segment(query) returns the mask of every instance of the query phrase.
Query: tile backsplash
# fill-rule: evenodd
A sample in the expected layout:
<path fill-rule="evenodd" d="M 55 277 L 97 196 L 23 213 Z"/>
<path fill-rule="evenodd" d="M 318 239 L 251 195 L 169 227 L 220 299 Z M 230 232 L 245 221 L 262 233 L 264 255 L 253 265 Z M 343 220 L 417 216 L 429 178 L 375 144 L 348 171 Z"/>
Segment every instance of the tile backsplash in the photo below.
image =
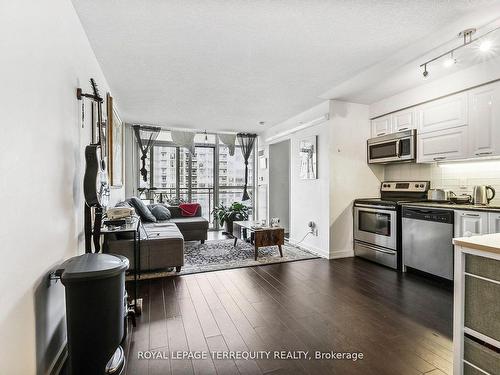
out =
<path fill-rule="evenodd" d="M 500 204 L 500 160 L 486 160 L 482 161 L 457 162 L 442 164 L 417 164 L 413 163 L 403 164 L 393 164 L 385 166 L 384 180 L 431 180 L 431 188 L 441 188 L 451 190 L 458 195 L 463 193 L 472 194 L 473 187 L 476 185 L 490 185 L 498 192 L 491 204 Z"/>

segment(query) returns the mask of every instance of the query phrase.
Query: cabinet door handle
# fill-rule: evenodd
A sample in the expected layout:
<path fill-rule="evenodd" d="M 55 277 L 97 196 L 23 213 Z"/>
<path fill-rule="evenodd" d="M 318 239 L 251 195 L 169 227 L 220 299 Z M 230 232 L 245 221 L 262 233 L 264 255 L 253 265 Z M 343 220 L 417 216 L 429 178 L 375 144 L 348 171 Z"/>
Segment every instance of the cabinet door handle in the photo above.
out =
<path fill-rule="evenodd" d="M 464 216 L 473 217 L 480 217 L 480 215 L 478 214 L 474 214 L 467 213 L 463 214 Z"/>
<path fill-rule="evenodd" d="M 405 128 L 401 128 L 397 131 L 402 131 L 409 130 L 409 127 L 403 127 Z"/>
<path fill-rule="evenodd" d="M 436 157 L 435 156 L 434 161 L 441 161 L 446 159 L 446 157 L 444 156 L 440 156 L 442 157 Z"/>
<path fill-rule="evenodd" d="M 493 153 L 492 151 L 488 152 L 476 152 L 475 155 L 480 156 L 485 155 L 489 155 Z"/>

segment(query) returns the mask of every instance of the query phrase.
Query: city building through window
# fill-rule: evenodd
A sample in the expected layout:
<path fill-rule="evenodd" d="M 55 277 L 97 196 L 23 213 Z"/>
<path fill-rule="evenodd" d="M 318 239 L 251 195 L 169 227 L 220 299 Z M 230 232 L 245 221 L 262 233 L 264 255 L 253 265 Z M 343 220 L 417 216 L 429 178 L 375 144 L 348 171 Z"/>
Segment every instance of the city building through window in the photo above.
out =
<path fill-rule="evenodd" d="M 150 151 L 146 163 L 149 178 L 147 182 L 143 181 L 138 174 L 139 187 L 149 189 L 154 188 L 157 197 L 161 192 L 164 203 L 170 200 L 182 200 L 188 202 L 198 202 L 202 207 L 203 216 L 209 220 L 211 229 L 219 229 L 218 224 L 214 222 L 211 212 L 218 204 L 228 205 L 241 201 L 243 193 L 245 170 L 244 159 L 240 147 L 237 142 L 234 156 L 229 155 L 229 148 L 220 142 L 215 134 L 196 134 L 195 139 L 195 155 L 191 155 L 188 149 L 174 145 L 170 137 L 170 132 L 162 131 L 157 141 Z M 253 192 L 254 161 L 252 156 L 249 165 L 249 192 Z M 250 204 L 253 208 L 253 193 L 252 200 Z"/>

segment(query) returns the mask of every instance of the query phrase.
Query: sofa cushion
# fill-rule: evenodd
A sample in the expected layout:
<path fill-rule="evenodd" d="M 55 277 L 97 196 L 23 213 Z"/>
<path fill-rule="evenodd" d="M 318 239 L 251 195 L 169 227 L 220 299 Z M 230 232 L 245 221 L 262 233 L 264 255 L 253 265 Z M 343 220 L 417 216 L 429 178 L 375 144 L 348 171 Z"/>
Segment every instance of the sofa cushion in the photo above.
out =
<path fill-rule="evenodd" d="M 117 207 L 123 207 L 132 208 L 134 207 L 130 204 L 130 200 L 126 200 L 124 201 L 119 202 L 114 206 Z"/>
<path fill-rule="evenodd" d="M 152 205 L 148 205 L 148 208 L 158 221 L 162 221 L 169 220 L 172 216 L 170 211 L 165 205 L 161 204 L 156 204 Z"/>
<path fill-rule="evenodd" d="M 157 222 L 156 218 L 142 201 L 136 197 L 132 197 L 131 199 L 130 197 L 130 203 L 135 209 L 137 213 L 140 217 L 143 222 Z"/>
<path fill-rule="evenodd" d="M 205 218 L 201 217 L 183 217 L 177 218 L 172 218 L 169 223 L 175 223 L 181 231 L 202 230 L 207 230 L 209 226 L 209 222 Z"/>

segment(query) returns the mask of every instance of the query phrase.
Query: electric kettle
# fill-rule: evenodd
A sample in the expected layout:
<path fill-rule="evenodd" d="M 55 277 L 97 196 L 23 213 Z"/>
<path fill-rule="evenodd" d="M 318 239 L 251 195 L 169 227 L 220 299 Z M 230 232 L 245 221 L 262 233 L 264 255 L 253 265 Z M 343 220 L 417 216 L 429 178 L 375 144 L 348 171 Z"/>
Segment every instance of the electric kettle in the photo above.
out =
<path fill-rule="evenodd" d="M 476 186 L 474 186 L 473 191 L 473 204 L 478 205 L 487 205 L 495 196 L 495 189 L 490 186 L 480 185 Z M 490 198 L 488 195 L 488 191 L 491 191 L 492 194 Z"/>

